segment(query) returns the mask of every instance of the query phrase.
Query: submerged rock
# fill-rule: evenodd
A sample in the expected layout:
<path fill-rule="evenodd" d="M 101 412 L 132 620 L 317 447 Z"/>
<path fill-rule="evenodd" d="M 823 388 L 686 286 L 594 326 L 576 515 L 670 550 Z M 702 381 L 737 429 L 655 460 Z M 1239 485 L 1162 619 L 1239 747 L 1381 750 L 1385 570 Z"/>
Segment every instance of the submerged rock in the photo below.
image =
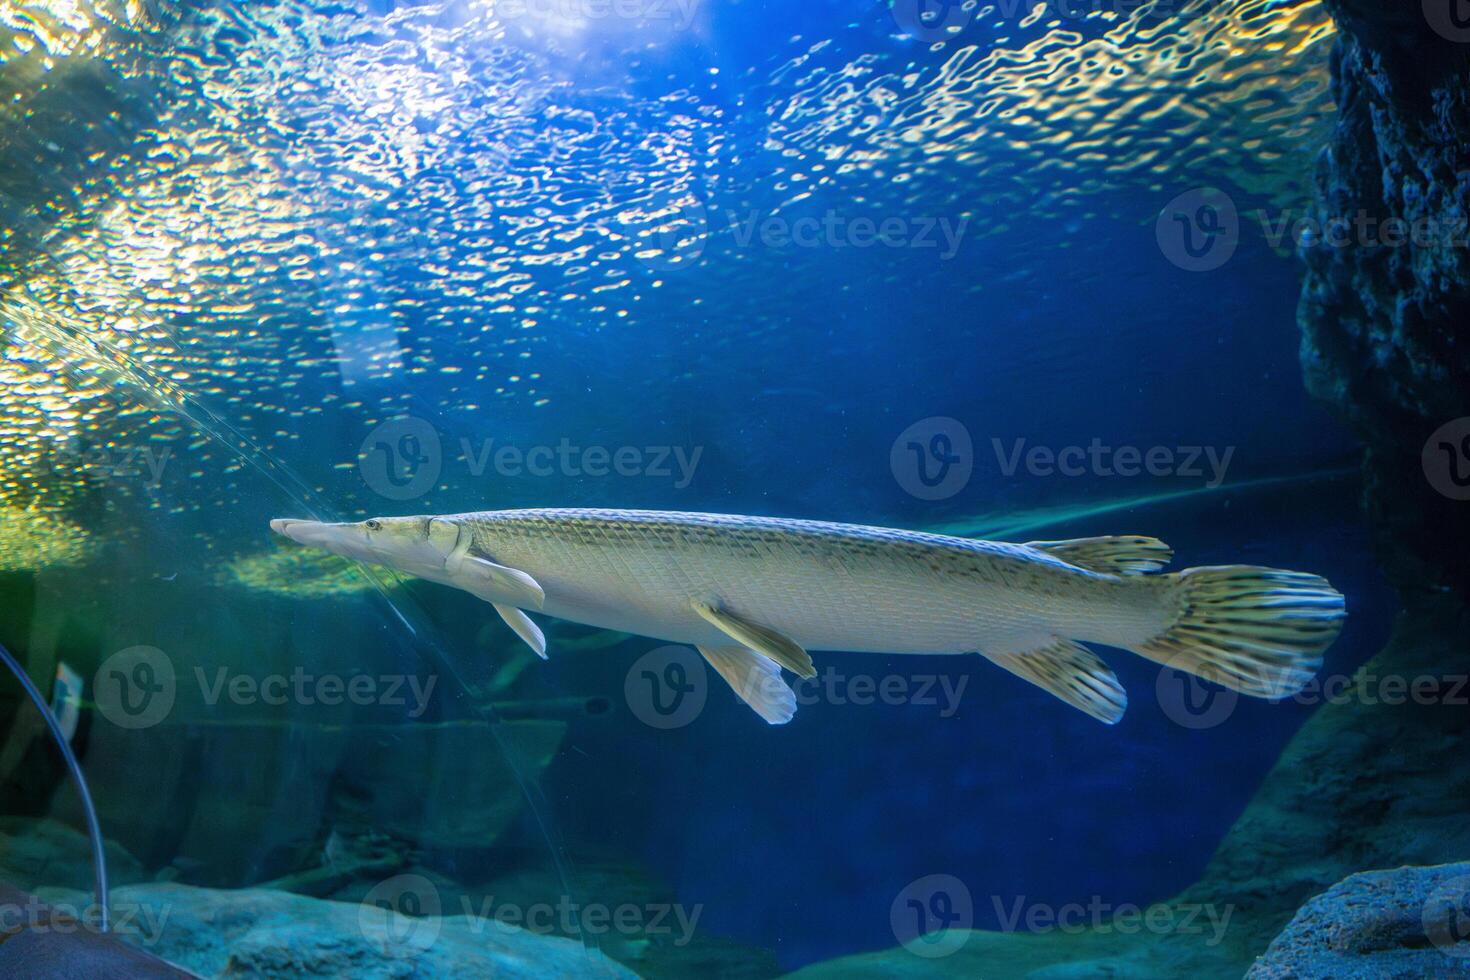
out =
<path fill-rule="evenodd" d="M 1008 980 L 1097 980 L 1101 978 L 1214 980 L 1238 980 L 1242 967 L 1222 958 L 1201 957 L 1194 951 L 1195 941 L 1158 941 L 1161 937 L 1088 932 L 1080 934 L 1028 934 L 969 931 L 957 953 L 941 958 L 925 958 L 901 948 L 850 956 L 807 967 L 791 975 L 792 980 L 901 980 L 907 978 L 994 978 Z"/>
<path fill-rule="evenodd" d="M 29 891 L 45 886 L 72 888 L 89 888 L 93 879 L 93 854 L 89 837 L 83 832 L 53 819 L 9 816 L 0 818 L 0 880 L 13 887 Z M 105 851 L 110 879 L 115 885 L 143 881 L 147 877 L 139 861 L 115 842 L 106 840 Z"/>
<path fill-rule="evenodd" d="M 1247 974 L 1248 980 L 1289 980 L 1293 978 L 1330 977 L 1339 980 L 1418 980 L 1431 977 L 1470 976 L 1470 924 L 1461 919 L 1470 896 L 1470 862 L 1436 867 L 1412 867 L 1354 874 L 1306 904 Z"/>
<path fill-rule="evenodd" d="M 414 918 L 375 905 L 334 902 L 265 889 L 221 890 L 157 883 L 118 888 L 112 897 L 119 921 L 126 914 L 130 940 L 150 952 L 207 978 L 249 978 L 352 977 L 356 980 L 408 980 L 412 978 L 453 977 L 457 980 L 539 980 L 546 977 L 637 978 L 635 974 L 600 953 L 570 939 L 533 932 L 510 925 L 458 916 Z"/>
<path fill-rule="evenodd" d="M 1470 454 L 1461 440 L 1470 437 L 1470 349 L 1462 334 L 1470 316 L 1470 168 L 1465 149 L 1470 138 L 1470 32 L 1454 22 L 1454 2 L 1422 4 L 1403 0 L 1327 0 L 1341 31 L 1333 63 L 1333 87 L 1340 120 L 1319 161 L 1313 225 L 1321 231 L 1300 249 L 1308 267 L 1299 307 L 1304 371 L 1310 391 L 1346 416 L 1365 443 L 1365 494 L 1389 573 L 1405 592 L 1444 586 L 1470 597 L 1470 524 L 1466 519 Z"/>

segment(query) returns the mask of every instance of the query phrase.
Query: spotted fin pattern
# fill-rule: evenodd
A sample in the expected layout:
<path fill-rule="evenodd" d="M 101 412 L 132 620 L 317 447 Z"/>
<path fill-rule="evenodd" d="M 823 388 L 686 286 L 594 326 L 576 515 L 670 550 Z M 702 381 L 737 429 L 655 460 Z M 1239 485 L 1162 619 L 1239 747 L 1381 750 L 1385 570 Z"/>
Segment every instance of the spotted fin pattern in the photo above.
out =
<path fill-rule="evenodd" d="M 1167 566 L 1173 555 L 1172 549 L 1162 541 L 1151 537 L 1130 535 L 1126 536 L 1107 536 L 1058 541 L 1028 542 L 1026 547 L 1047 553 L 1074 566 L 1101 573 L 1122 575 L 1155 572 Z"/>
<path fill-rule="evenodd" d="M 1070 640 L 1055 638 L 1050 644 L 1036 649 L 1012 653 L 983 653 L 987 658 L 999 666 L 1045 690 L 1096 719 L 1110 725 L 1115 724 L 1122 718 L 1127 706 L 1127 696 L 1113 671 L 1086 647 Z"/>

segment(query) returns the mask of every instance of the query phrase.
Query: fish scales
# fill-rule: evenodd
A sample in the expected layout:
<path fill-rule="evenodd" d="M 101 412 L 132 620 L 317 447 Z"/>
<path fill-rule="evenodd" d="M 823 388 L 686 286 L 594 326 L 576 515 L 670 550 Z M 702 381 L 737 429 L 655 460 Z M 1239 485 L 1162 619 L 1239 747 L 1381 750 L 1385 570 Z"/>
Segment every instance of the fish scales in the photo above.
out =
<path fill-rule="evenodd" d="M 901 653 L 963 653 L 1033 641 L 1084 618 L 1087 638 L 1102 642 L 1141 640 L 1161 629 L 1160 590 L 1145 582 L 1130 584 L 1070 565 L 1026 546 L 883 528 L 790 519 L 589 509 L 486 512 L 462 516 L 475 531 L 475 548 L 493 560 L 526 571 L 547 589 L 546 613 L 575 620 L 597 613 L 614 617 L 621 630 L 690 643 L 718 643 L 724 638 L 687 608 L 691 597 L 721 602 L 784 633 L 806 648 Z"/>

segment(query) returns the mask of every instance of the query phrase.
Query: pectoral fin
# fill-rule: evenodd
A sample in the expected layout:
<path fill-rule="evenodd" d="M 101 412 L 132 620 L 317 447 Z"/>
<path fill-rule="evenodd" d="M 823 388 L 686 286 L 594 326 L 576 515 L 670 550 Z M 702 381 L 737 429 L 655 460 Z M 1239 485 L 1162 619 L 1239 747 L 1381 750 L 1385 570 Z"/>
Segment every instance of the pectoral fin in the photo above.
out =
<path fill-rule="evenodd" d="M 749 648 L 804 678 L 816 677 L 816 672 L 810 657 L 800 645 L 777 631 L 749 621 L 725 610 L 719 609 L 707 603 L 695 600 L 691 605 L 700 616 L 738 642 L 741 646 Z"/>
<path fill-rule="evenodd" d="M 496 564 L 482 558 L 464 557 L 451 577 L 455 585 L 489 602 L 539 609 L 544 605 L 545 592 L 532 576 L 520 570 Z"/>
<path fill-rule="evenodd" d="M 1123 716 L 1127 703 L 1127 696 L 1112 670 L 1087 648 L 1070 640 L 1055 637 L 1047 645 L 1016 653 L 982 653 L 988 659 L 1012 673 L 1034 684 L 1106 724 L 1116 724 Z"/>
<path fill-rule="evenodd" d="M 548 659 L 546 642 L 543 632 L 522 610 L 516 607 L 499 603 L 492 603 L 494 608 L 508 626 L 542 659 Z"/>
<path fill-rule="evenodd" d="M 712 667 L 727 681 L 738 696 L 769 724 L 776 725 L 788 723 L 796 712 L 796 701 L 794 692 L 782 679 L 779 666 L 771 660 L 744 647 L 737 646 L 716 648 L 699 646 L 698 650 Z"/>

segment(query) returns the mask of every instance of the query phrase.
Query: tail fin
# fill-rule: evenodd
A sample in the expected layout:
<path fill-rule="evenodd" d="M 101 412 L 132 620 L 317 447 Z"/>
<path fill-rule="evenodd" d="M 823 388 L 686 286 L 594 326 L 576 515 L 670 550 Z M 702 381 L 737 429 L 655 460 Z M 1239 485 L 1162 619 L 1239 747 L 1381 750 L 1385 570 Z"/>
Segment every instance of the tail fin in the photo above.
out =
<path fill-rule="evenodd" d="M 1248 695 L 1266 698 L 1283 698 L 1298 693 L 1322 665 L 1322 654 L 1341 631 L 1346 614 L 1344 599 L 1326 580 L 1316 575 L 1250 566 L 1193 567 L 1171 577 L 1170 590 L 1178 608 L 1173 626 L 1133 650 L 1148 659 L 1187 672 Z"/>

